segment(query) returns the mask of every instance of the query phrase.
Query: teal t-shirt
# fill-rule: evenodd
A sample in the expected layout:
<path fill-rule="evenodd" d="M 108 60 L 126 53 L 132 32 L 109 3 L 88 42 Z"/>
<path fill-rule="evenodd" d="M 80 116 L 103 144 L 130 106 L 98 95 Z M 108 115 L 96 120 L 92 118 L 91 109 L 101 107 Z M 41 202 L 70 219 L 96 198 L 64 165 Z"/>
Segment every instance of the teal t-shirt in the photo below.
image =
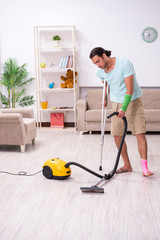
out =
<path fill-rule="evenodd" d="M 134 81 L 134 89 L 133 94 L 131 100 L 132 101 L 142 96 L 142 92 L 140 87 L 137 81 L 135 71 L 133 65 L 127 58 L 121 57 L 116 57 L 116 61 L 114 69 L 108 73 L 105 73 L 105 70 L 100 68 L 97 71 L 97 76 L 103 81 L 107 81 L 107 82 L 110 87 L 110 98 L 112 102 L 123 103 L 125 94 L 126 94 L 127 90 L 124 79 L 129 76 L 133 75 Z"/>

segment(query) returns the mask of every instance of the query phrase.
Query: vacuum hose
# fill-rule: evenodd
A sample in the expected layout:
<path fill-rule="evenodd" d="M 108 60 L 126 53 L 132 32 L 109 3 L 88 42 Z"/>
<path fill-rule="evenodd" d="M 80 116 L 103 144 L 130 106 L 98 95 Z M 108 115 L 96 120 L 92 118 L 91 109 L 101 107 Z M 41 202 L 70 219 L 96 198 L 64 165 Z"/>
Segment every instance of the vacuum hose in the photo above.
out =
<path fill-rule="evenodd" d="M 74 165 L 79 167 L 92 174 L 100 178 L 101 178 L 105 177 L 89 169 L 78 163 L 74 162 L 68 162 L 65 166 L 67 169 L 70 165 Z"/>
<path fill-rule="evenodd" d="M 102 179 L 103 178 L 105 178 L 105 180 L 110 180 L 108 179 L 112 178 L 115 173 L 118 166 L 121 152 L 124 140 L 126 135 L 127 129 L 127 121 L 125 116 L 122 118 L 124 122 L 125 127 L 124 125 L 124 130 L 120 145 L 118 151 L 116 161 L 113 169 L 109 174 L 105 174 L 104 176 L 97 173 L 89 169 L 78 163 L 74 162 L 68 162 L 65 166 L 67 169 L 70 165 L 74 165 L 77 166 L 94 175 Z M 108 119 L 115 115 L 116 115 L 120 114 L 118 112 L 114 112 L 108 116 L 107 117 Z"/>
<path fill-rule="evenodd" d="M 113 170 L 107 175 L 105 175 L 105 179 L 107 180 L 111 178 L 112 178 L 116 171 L 118 166 L 121 152 L 124 141 L 126 135 L 127 129 L 127 124 L 128 126 L 127 121 L 125 116 L 122 118 L 124 122 L 124 129 L 123 134 L 120 145 L 118 151 L 116 160 Z M 120 114 L 118 112 L 114 112 L 108 116 L 107 117 L 108 119 L 115 115 L 116 115 Z"/>

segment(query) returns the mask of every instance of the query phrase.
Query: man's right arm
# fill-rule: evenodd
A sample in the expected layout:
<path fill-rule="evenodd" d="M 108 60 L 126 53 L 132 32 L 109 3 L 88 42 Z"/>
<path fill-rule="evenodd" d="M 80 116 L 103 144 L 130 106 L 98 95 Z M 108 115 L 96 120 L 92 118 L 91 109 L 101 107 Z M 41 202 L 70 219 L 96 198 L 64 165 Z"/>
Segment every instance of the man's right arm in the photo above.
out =
<path fill-rule="evenodd" d="M 108 106 L 107 105 L 107 96 L 108 98 L 107 93 L 107 81 L 105 84 L 105 92 L 104 103 L 104 107 Z M 102 83 L 104 84 L 103 80 Z"/>

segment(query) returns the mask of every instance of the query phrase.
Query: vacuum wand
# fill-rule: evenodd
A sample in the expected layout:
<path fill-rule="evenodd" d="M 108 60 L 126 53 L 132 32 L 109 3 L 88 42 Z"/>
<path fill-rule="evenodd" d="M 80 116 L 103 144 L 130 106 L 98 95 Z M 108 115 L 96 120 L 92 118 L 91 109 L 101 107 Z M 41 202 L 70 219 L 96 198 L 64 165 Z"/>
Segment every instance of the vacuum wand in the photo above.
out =
<path fill-rule="evenodd" d="M 100 159 L 100 163 L 99 170 L 102 171 L 102 165 L 103 153 L 104 139 L 105 129 L 107 114 L 107 105 L 105 106 L 104 107 L 105 97 L 106 82 L 104 81 L 103 91 L 102 102 L 101 117 L 101 137 L 100 144 L 101 150 Z M 107 92 L 106 99 L 108 105 L 108 98 L 109 88 L 107 84 Z"/>

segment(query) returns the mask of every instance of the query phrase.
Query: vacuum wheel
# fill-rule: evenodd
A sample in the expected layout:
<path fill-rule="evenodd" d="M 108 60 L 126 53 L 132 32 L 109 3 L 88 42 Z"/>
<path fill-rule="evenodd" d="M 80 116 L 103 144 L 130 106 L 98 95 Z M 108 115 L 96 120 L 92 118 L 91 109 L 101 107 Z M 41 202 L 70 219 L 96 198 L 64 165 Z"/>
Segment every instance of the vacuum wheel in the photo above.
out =
<path fill-rule="evenodd" d="M 48 166 L 44 166 L 43 169 L 43 175 L 48 179 L 52 179 L 53 177 L 53 173 L 50 167 Z"/>

